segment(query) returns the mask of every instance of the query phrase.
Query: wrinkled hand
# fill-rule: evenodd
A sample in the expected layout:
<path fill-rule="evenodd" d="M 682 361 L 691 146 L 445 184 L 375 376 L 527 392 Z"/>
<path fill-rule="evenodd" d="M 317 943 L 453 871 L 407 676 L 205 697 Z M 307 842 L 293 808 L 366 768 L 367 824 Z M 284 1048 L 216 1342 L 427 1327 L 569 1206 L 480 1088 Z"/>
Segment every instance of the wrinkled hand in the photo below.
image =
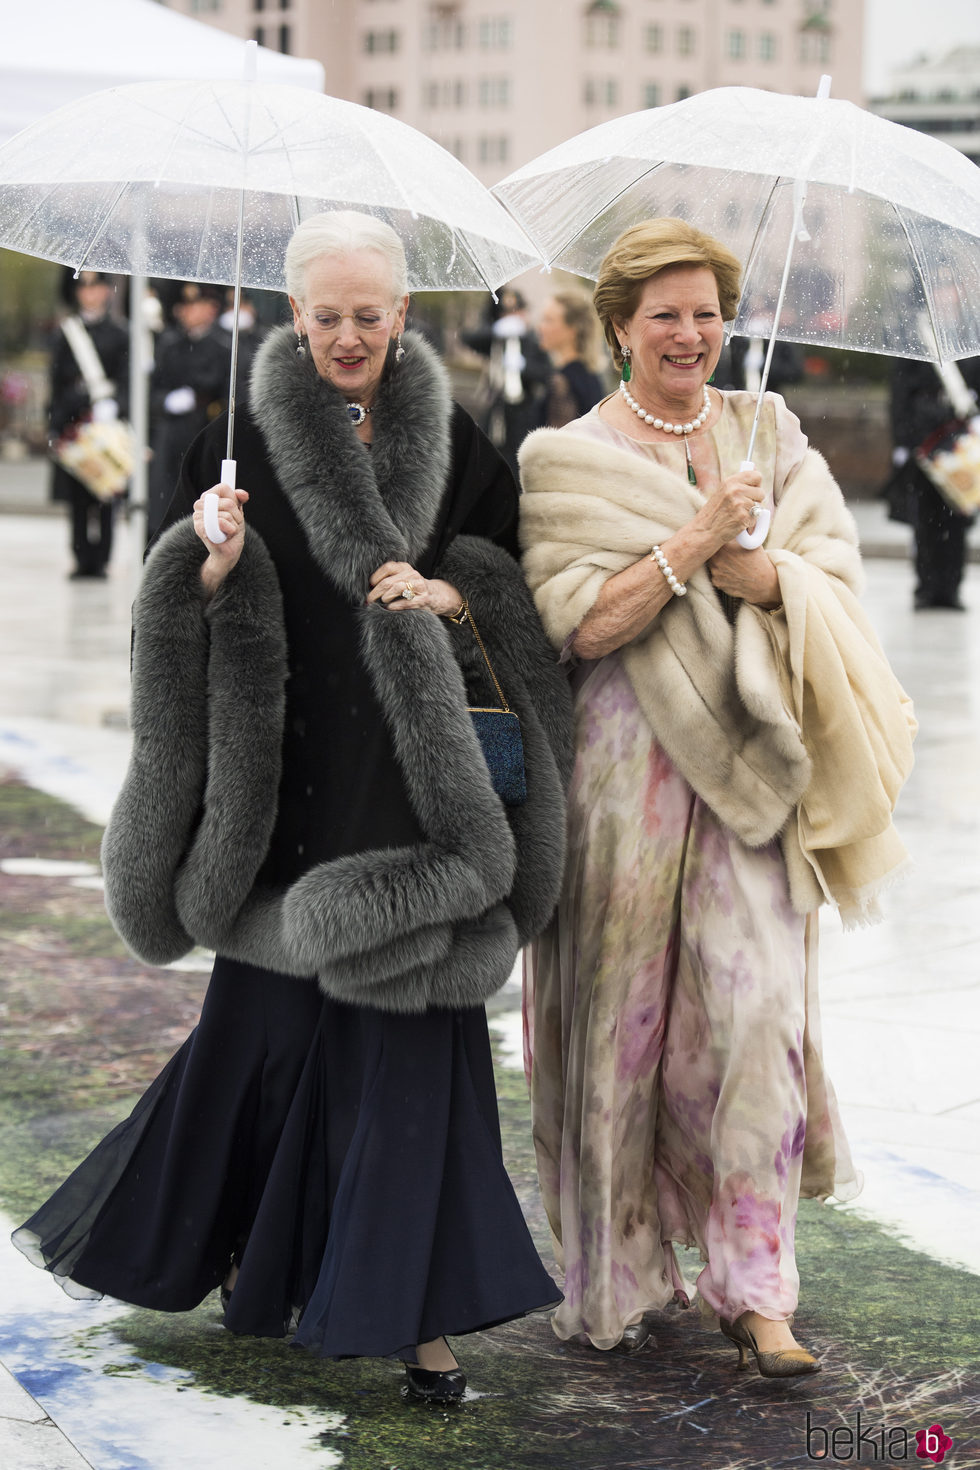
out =
<path fill-rule="evenodd" d="M 777 606 L 781 600 L 777 570 L 763 547 L 747 551 L 732 541 L 718 550 L 708 561 L 709 574 L 713 585 L 729 595 L 756 605 Z"/>
<path fill-rule="evenodd" d="M 249 500 L 248 492 L 241 489 L 232 489 L 223 484 L 212 487 L 212 491 L 218 494 L 218 525 L 228 539 L 218 545 L 207 538 L 204 527 L 204 495 L 195 500 L 193 511 L 194 530 L 208 550 L 208 558 L 202 565 L 202 579 L 209 594 L 213 593 L 236 564 L 241 555 L 245 534 L 244 504 Z"/>
<path fill-rule="evenodd" d="M 461 595 L 448 583 L 439 579 L 426 580 L 414 567 L 404 562 L 385 562 L 370 578 L 372 590 L 367 599 L 368 603 L 380 602 L 392 612 L 409 612 L 427 609 L 442 616 L 456 611 L 462 601 Z M 405 597 L 406 590 L 410 590 L 415 596 Z"/>
<path fill-rule="evenodd" d="M 724 481 L 706 502 L 695 518 L 695 524 L 721 547 L 733 540 L 742 530 L 754 528 L 756 519 L 752 513 L 753 507 L 763 503 L 762 476 L 757 470 L 742 470 Z"/>

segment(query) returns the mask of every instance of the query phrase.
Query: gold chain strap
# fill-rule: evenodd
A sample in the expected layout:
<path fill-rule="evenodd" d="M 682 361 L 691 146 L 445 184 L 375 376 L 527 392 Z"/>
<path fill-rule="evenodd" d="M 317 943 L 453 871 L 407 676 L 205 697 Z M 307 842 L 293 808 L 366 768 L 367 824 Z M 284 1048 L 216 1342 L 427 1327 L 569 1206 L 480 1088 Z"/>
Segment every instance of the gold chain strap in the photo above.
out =
<path fill-rule="evenodd" d="M 464 602 L 467 618 L 472 628 L 485 661 L 502 707 L 504 712 L 511 713 L 510 709 L 489 659 L 482 639 L 474 620 L 468 604 L 464 597 Z"/>

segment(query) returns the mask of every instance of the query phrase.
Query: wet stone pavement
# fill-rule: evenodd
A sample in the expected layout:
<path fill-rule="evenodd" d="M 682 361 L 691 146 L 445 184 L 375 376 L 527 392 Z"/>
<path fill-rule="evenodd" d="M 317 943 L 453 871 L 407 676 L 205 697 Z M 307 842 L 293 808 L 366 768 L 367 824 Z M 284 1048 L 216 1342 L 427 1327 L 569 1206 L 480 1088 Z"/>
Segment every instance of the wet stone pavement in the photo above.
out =
<path fill-rule="evenodd" d="M 916 701 L 921 725 L 916 770 L 902 799 L 900 820 L 916 869 L 891 900 L 885 925 L 843 936 L 833 915 L 821 924 L 824 1047 L 866 1189 L 852 1206 L 802 1206 L 797 1247 L 803 1286 L 797 1334 L 825 1360 L 820 1376 L 780 1385 L 735 1369 L 736 1353 L 692 1311 L 663 1314 L 646 1349 L 631 1360 L 559 1343 L 542 1315 L 455 1344 L 473 1385 L 460 1409 L 442 1412 L 401 1402 L 399 1366 L 383 1362 L 318 1363 L 284 1342 L 235 1338 L 224 1330 L 216 1297 L 189 1314 L 157 1315 L 109 1302 L 73 1302 L 7 1244 L 8 1232 L 130 1106 L 194 1023 L 207 977 L 207 955 L 163 972 L 133 962 L 113 935 L 103 914 L 98 872 L 98 836 L 125 764 L 129 585 L 124 529 L 109 582 L 70 584 L 61 518 L 0 514 L 0 1209 L 0 1467 L 4 1470 L 187 1470 L 343 1467 L 347 1470 L 653 1470 L 687 1466 L 726 1470 L 843 1462 L 922 1464 L 914 1433 L 940 1423 L 953 1442 L 947 1464 L 980 1467 L 980 905 L 980 570 L 969 569 L 966 613 L 912 614 L 910 568 L 900 559 L 869 560 L 867 604 L 897 671 Z M 535 1182 L 519 1043 L 519 990 L 509 985 L 493 1015 L 506 1160 L 545 1261 L 552 1258 Z M 858 506 L 865 544 L 882 551 L 902 550 L 877 505 Z"/>

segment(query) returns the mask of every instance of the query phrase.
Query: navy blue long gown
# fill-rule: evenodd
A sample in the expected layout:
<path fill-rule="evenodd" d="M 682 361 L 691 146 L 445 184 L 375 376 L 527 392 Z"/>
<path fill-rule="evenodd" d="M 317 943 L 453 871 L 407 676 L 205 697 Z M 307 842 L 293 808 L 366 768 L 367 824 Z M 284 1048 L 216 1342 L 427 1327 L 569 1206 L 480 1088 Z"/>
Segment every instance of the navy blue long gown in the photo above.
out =
<path fill-rule="evenodd" d="M 314 981 L 280 975 L 218 956 L 197 1027 L 133 1110 L 15 1235 L 15 1244 L 76 1294 L 104 1293 L 141 1306 L 170 1311 L 192 1309 L 239 1265 L 225 1323 L 238 1333 L 275 1337 L 299 1323 L 294 1341 L 324 1356 L 413 1356 L 417 1342 L 474 1331 L 557 1302 L 561 1296 L 536 1254 L 503 1164 L 485 1012 L 482 1008 L 407 1016 L 343 1005 L 323 996 Z M 412 843 L 420 837 L 380 709 L 358 654 L 353 611 L 316 566 L 250 417 L 240 412 L 236 445 L 252 497 L 246 511 L 281 573 L 290 664 L 278 817 L 262 877 L 289 883 L 313 864 L 366 848 Z M 453 467 L 438 524 L 418 570 L 428 576 L 456 532 L 486 536 L 514 551 L 517 493 L 506 466 L 458 408 L 453 419 Z M 225 430 L 219 419 L 190 448 L 167 524 L 187 513 L 200 490 L 217 482 Z"/>

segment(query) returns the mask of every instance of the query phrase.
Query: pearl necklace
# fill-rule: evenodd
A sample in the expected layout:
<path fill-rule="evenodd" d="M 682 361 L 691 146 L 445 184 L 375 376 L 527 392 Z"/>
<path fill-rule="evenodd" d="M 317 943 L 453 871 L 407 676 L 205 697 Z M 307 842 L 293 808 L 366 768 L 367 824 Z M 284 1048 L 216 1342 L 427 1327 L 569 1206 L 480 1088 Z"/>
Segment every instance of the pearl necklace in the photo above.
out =
<path fill-rule="evenodd" d="M 689 422 L 674 424 L 645 411 L 632 395 L 625 382 L 620 381 L 620 391 L 627 405 L 641 420 L 659 430 L 679 436 L 695 432 L 703 426 L 710 412 L 711 405 L 707 385 L 703 390 L 703 406 L 701 412 Z"/>

